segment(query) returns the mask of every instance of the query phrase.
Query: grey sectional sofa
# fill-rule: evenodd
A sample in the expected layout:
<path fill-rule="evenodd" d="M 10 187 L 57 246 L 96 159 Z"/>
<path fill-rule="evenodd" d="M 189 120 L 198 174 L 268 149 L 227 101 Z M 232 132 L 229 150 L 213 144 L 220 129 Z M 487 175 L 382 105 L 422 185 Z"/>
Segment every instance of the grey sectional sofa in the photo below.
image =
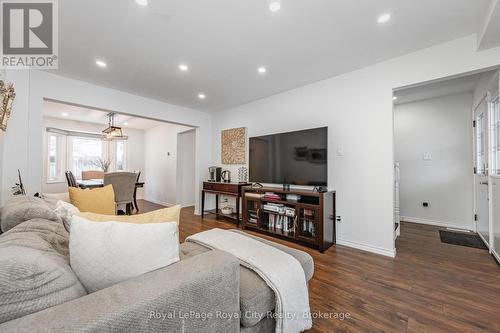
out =
<path fill-rule="evenodd" d="M 69 266 L 68 235 L 59 217 L 39 198 L 20 197 L 9 201 L 2 209 L 0 225 L 3 232 L 0 236 L 0 332 L 210 332 L 274 332 L 274 320 L 266 315 L 274 309 L 274 293 L 257 274 L 241 266 L 237 258 L 223 251 L 214 251 L 193 243 L 181 243 L 181 260 L 174 264 L 88 295 Z M 257 239 L 284 250 L 297 258 L 303 267 L 308 282 L 313 274 L 313 261 L 309 254 L 258 238 Z"/>

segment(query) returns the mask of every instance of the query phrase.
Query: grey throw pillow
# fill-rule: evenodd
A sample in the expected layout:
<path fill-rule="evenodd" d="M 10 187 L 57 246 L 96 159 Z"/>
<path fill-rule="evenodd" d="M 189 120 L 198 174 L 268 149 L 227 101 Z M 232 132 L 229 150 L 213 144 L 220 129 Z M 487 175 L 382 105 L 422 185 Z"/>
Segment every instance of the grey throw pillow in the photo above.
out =
<path fill-rule="evenodd" d="M 67 234 L 60 223 L 43 220 L 31 220 L 19 226 L 0 236 L 0 323 L 12 320 L 86 295 L 85 290 L 69 266 L 67 255 Z"/>
<path fill-rule="evenodd" d="M 10 199 L 6 202 L 1 211 L 1 217 L 0 226 L 3 232 L 5 232 L 20 224 L 29 220 L 37 218 L 59 222 L 61 221 L 59 217 L 48 205 L 43 199 L 35 197 L 19 196 Z"/>

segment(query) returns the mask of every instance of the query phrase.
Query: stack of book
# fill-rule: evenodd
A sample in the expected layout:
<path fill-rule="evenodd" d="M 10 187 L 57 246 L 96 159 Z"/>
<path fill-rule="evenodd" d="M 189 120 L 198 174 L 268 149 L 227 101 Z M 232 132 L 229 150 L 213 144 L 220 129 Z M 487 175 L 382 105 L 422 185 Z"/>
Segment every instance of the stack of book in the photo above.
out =
<path fill-rule="evenodd" d="M 285 214 L 285 208 L 283 204 L 269 203 L 265 203 L 267 204 L 263 204 L 262 208 L 266 211 L 272 212 L 274 213 Z"/>
<path fill-rule="evenodd" d="M 256 224 L 258 223 L 258 219 L 257 214 L 256 212 L 249 212 L 248 217 L 248 223 Z"/>
<path fill-rule="evenodd" d="M 297 202 L 301 200 L 301 196 L 297 194 L 286 194 L 286 200 L 290 201 L 294 201 Z"/>
<path fill-rule="evenodd" d="M 263 196 L 264 200 L 281 200 L 281 198 L 278 194 L 271 192 L 265 192 L 265 194 Z"/>
<path fill-rule="evenodd" d="M 284 214 L 287 216 L 291 217 L 295 217 L 295 208 L 291 207 L 285 207 L 284 210 Z"/>

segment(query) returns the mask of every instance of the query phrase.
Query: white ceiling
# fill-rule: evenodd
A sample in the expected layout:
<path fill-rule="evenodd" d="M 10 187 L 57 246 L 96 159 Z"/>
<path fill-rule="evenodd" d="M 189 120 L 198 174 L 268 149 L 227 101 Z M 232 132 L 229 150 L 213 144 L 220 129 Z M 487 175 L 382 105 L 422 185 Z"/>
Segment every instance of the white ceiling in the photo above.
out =
<path fill-rule="evenodd" d="M 479 32 L 478 39 L 479 49 L 483 50 L 500 45 L 500 0 L 495 0 L 490 2 L 490 7 L 488 8 L 482 28 Z"/>
<path fill-rule="evenodd" d="M 96 124 L 102 124 L 103 129 L 108 126 L 108 112 L 91 109 L 49 101 L 44 101 L 43 111 L 43 115 L 47 117 L 70 120 Z M 131 128 L 143 130 L 147 130 L 158 126 L 165 123 L 164 122 L 148 119 L 129 116 L 120 114 L 115 114 L 115 125 L 125 128 Z"/>
<path fill-rule="evenodd" d="M 282 10 L 274 13 L 268 10 L 269 0 L 207 0 L 150 0 L 147 7 L 138 6 L 135 0 L 59 0 L 59 34 L 60 60 L 58 74 L 86 81 L 183 106 L 206 111 L 222 110 L 359 68 L 479 31 L 491 0 L 291 0 L 281 0 Z M 384 25 L 377 24 L 377 17 L 384 12 L 392 12 L 392 19 Z M 95 59 L 104 59 L 108 65 L 106 69 L 97 68 Z M 186 63 L 191 68 L 186 72 L 179 72 L 179 63 Z M 258 75 L 258 66 L 267 66 L 267 75 Z M 198 92 L 204 92 L 207 97 L 203 102 L 197 99 Z"/>
<path fill-rule="evenodd" d="M 450 79 L 442 80 L 396 91 L 394 94 L 397 98 L 394 102 L 396 105 L 445 96 L 474 91 L 474 90 L 482 77 L 492 77 L 492 76 L 496 70 L 486 72 Z"/>

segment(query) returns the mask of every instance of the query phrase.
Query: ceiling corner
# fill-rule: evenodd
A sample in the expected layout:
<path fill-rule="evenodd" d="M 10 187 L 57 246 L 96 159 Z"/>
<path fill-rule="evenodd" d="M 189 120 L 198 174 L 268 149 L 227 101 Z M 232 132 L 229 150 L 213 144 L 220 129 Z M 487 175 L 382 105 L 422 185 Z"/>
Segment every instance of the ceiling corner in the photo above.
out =
<path fill-rule="evenodd" d="M 477 47 L 478 51 L 481 51 L 495 47 L 500 46 L 500 0 L 491 0 L 490 5 L 486 13 L 481 29 L 478 34 L 478 42 Z"/>

